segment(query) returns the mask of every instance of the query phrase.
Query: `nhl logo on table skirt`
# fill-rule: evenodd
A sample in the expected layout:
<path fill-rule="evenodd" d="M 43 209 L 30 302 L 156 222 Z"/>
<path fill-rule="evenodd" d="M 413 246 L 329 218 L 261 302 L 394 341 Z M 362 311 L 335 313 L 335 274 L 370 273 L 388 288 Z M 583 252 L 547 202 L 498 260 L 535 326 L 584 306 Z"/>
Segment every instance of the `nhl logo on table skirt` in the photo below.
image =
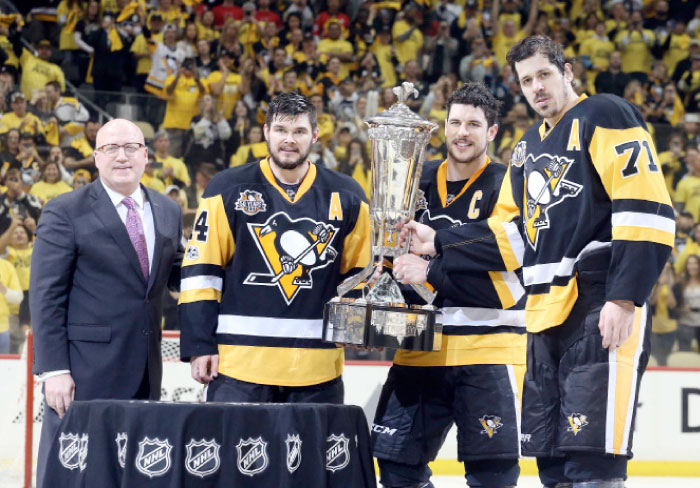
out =
<path fill-rule="evenodd" d="M 287 468 L 290 474 L 297 470 L 300 465 L 301 461 L 301 448 L 302 442 L 298 434 L 294 435 L 288 434 L 285 442 L 287 450 L 286 460 Z"/>
<path fill-rule="evenodd" d="M 249 437 L 247 440 L 240 439 L 236 447 L 238 454 L 238 468 L 241 473 L 252 477 L 256 474 L 263 472 L 268 467 L 268 459 L 266 449 L 267 443 L 260 437 L 254 439 Z"/>
<path fill-rule="evenodd" d="M 349 443 L 349 439 L 342 434 L 338 435 L 332 434 L 327 438 L 327 443 L 328 447 L 326 453 L 326 469 L 333 472 L 343 469 L 348 465 L 350 460 Z"/>
<path fill-rule="evenodd" d="M 87 466 L 86 462 L 87 458 L 88 444 L 88 435 L 84 434 L 80 435 L 71 433 L 67 434 L 61 433 L 59 437 L 59 451 L 58 455 L 61 465 L 70 470 L 77 469 L 84 470 Z"/>
<path fill-rule="evenodd" d="M 116 435 L 115 441 L 117 445 L 118 461 L 121 468 L 125 468 L 126 464 L 126 453 L 127 447 L 128 437 L 126 432 L 121 432 Z"/>
<path fill-rule="evenodd" d="M 167 438 L 162 441 L 158 438 L 152 439 L 145 437 L 139 444 L 139 448 L 135 463 L 137 470 L 150 478 L 160 476 L 168 472 L 171 467 L 171 455 L 172 447 Z"/>
<path fill-rule="evenodd" d="M 187 454 L 185 464 L 187 471 L 193 475 L 203 478 L 217 471 L 220 466 L 220 458 L 219 451 L 221 446 L 214 439 L 207 441 L 203 439 L 198 441 L 192 439 L 186 446 Z"/>

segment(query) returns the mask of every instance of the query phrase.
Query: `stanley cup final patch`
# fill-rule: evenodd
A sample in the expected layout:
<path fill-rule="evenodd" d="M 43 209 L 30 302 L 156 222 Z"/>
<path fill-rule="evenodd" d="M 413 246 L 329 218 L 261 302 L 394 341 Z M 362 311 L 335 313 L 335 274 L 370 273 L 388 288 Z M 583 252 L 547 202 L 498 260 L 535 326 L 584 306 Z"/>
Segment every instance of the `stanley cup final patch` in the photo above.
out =
<path fill-rule="evenodd" d="M 186 470 L 191 474 L 203 478 L 216 472 L 220 466 L 220 457 L 219 453 L 221 445 L 217 443 L 215 439 L 208 441 L 204 439 L 196 441 L 193 438 L 186 446 L 187 453 L 185 463 Z"/>
<path fill-rule="evenodd" d="M 285 441 L 286 447 L 286 462 L 287 468 L 290 474 L 294 473 L 300 465 L 302 456 L 301 449 L 302 442 L 298 434 L 293 435 L 287 434 L 287 437 Z"/>
<path fill-rule="evenodd" d="M 349 439 L 342 433 L 339 435 L 331 434 L 327 439 L 326 462 L 326 469 L 333 472 L 343 469 L 348 465 L 350 460 L 349 443 Z"/>
<path fill-rule="evenodd" d="M 115 441 L 117 446 L 118 461 L 121 468 L 125 468 L 126 464 L 126 455 L 127 449 L 128 437 L 126 432 L 121 432 L 116 435 Z"/>
<path fill-rule="evenodd" d="M 139 472 L 151 478 L 163 475 L 169 471 L 171 467 L 171 456 L 172 446 L 167 438 L 163 441 L 158 438 L 152 439 L 145 437 L 139 444 L 139 449 L 135 461 L 135 466 Z"/>
<path fill-rule="evenodd" d="M 237 465 L 240 472 L 251 477 L 264 471 L 268 467 L 267 444 L 260 436 L 254 439 L 252 437 L 245 440 L 240 439 L 236 447 L 238 455 Z"/>
<path fill-rule="evenodd" d="M 59 437 L 59 451 L 58 455 L 61 465 L 67 469 L 71 470 L 76 469 L 84 470 L 87 466 L 88 438 L 88 434 L 67 434 L 61 433 Z"/>

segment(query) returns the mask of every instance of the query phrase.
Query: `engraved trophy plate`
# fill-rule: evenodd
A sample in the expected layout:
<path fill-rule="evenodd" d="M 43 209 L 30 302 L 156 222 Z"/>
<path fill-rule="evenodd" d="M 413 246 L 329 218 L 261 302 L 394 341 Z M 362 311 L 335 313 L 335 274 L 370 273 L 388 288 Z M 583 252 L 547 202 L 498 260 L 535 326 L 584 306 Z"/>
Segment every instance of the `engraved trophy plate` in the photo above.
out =
<path fill-rule="evenodd" d="M 351 290 L 370 277 L 384 257 L 395 257 L 408 253 L 408 244 L 399 247 L 397 224 L 413 218 L 426 146 L 437 126 L 412 112 L 404 102 L 409 96 L 418 94 L 411 83 L 406 82 L 393 89 L 399 101 L 384 112 L 365 121 L 369 127 L 368 133 L 372 144 L 372 180 L 370 198 L 371 252 L 370 264 L 358 274 L 346 280 L 338 286 L 338 296 L 324 306 L 323 339 L 330 342 L 357 345 L 431 351 L 440 349 L 442 339 L 440 315 L 432 304 L 435 295 L 423 285 L 410 285 L 427 302 L 425 306 L 407 306 L 394 279 L 385 271 L 371 289 L 365 284 L 362 299 L 342 298 Z"/>

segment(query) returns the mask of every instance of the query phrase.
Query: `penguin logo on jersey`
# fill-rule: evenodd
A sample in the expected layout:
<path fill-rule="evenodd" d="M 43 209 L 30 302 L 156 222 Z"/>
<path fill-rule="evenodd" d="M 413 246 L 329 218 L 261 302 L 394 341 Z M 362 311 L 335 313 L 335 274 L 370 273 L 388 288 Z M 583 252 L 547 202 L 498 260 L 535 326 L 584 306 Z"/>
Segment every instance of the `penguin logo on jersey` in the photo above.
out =
<path fill-rule="evenodd" d="M 568 418 L 569 423 L 570 425 L 566 431 L 573 432 L 575 436 L 584 426 L 588 425 L 587 416 L 580 413 L 572 413 Z"/>
<path fill-rule="evenodd" d="M 501 421 L 501 417 L 493 415 L 486 415 L 478 419 L 483 428 L 483 430 L 479 433 L 488 435 L 489 438 L 491 438 L 497 433 L 497 429 L 501 428 L 503 425 Z"/>
<path fill-rule="evenodd" d="M 526 156 L 526 141 L 520 141 L 515 147 L 512 153 L 511 159 L 510 161 L 513 166 L 520 167 L 522 166 L 525 160 Z"/>
<path fill-rule="evenodd" d="M 568 197 L 576 197 L 580 192 L 583 186 L 564 179 L 564 177 L 574 163 L 572 159 L 546 154 L 542 154 L 535 159 L 532 155 L 528 155 L 527 159 L 532 161 L 528 166 L 531 170 L 526 170 L 525 181 L 525 205 L 526 211 L 525 228 L 528 242 L 533 249 L 537 248 L 540 230 L 549 228 L 550 224 L 548 213 L 549 209 L 558 204 Z"/>
<path fill-rule="evenodd" d="M 434 229 L 438 230 L 456 227 L 463 225 L 463 222 L 458 219 L 454 219 L 448 215 L 442 215 L 440 214 L 435 216 L 431 215 L 430 210 L 428 210 L 422 214 L 419 222 L 428 225 Z"/>
<path fill-rule="evenodd" d="M 243 282 L 248 285 L 277 286 L 289 306 L 302 288 L 313 288 L 312 272 L 333 263 L 338 254 L 332 244 L 339 229 L 330 225 L 304 218 L 293 220 L 286 213 L 280 212 L 273 215 L 263 224 L 248 224 L 249 230 L 266 263 L 269 272 L 254 272 L 249 274 Z"/>

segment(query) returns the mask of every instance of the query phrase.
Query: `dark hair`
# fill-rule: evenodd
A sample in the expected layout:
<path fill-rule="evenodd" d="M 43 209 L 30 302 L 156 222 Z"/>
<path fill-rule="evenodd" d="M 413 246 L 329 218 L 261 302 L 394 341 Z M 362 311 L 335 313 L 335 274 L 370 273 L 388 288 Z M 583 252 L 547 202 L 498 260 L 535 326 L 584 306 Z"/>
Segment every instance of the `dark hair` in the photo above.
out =
<path fill-rule="evenodd" d="M 484 84 L 480 83 L 469 82 L 464 84 L 449 96 L 446 103 L 447 113 L 449 119 L 450 110 L 453 104 L 471 105 L 477 108 L 481 108 L 486 118 L 489 127 L 497 123 L 498 119 L 499 111 L 503 103 L 495 98 L 492 93 L 488 90 Z"/>
<path fill-rule="evenodd" d="M 50 86 L 54 87 L 60 94 L 62 91 L 61 86 L 59 82 L 54 80 L 47 82 L 45 86 Z"/>
<path fill-rule="evenodd" d="M 307 113 L 312 130 L 316 131 L 317 125 L 317 116 L 315 108 L 308 98 L 296 92 L 286 92 L 278 95 L 271 101 L 268 107 L 266 119 L 266 123 L 269 127 L 275 119 L 279 117 L 294 117 Z"/>
<path fill-rule="evenodd" d="M 506 59 L 511 68 L 516 79 L 519 83 L 519 79 L 515 64 L 531 57 L 538 53 L 546 57 L 563 74 L 565 70 L 565 65 L 567 61 L 561 45 L 550 38 L 545 36 L 529 36 L 519 42 L 511 48 L 507 55 Z"/>

